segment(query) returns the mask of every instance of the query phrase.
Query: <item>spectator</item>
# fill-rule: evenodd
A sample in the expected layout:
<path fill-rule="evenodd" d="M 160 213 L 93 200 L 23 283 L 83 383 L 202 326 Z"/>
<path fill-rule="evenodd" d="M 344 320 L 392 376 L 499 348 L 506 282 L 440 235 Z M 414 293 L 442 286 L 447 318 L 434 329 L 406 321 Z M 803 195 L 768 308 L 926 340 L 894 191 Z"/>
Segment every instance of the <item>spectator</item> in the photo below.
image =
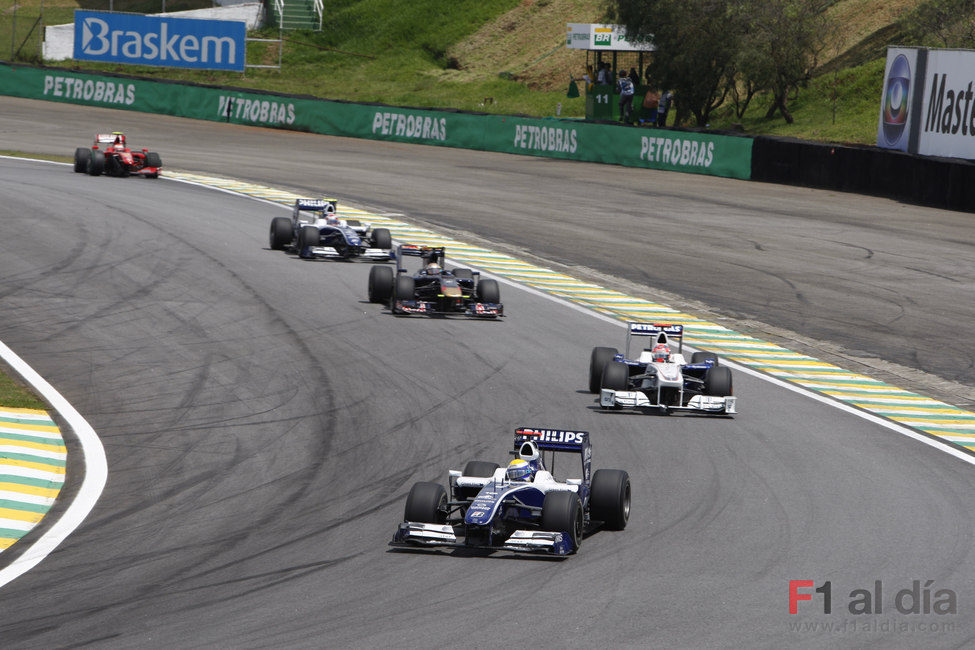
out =
<path fill-rule="evenodd" d="M 635 89 L 640 83 L 640 77 L 635 68 L 631 67 L 629 71 L 629 78 L 633 84 Z"/>
<path fill-rule="evenodd" d="M 658 113 L 660 94 L 652 85 L 648 89 L 643 99 L 641 115 L 648 125 L 653 126 L 658 123 Z"/>
<path fill-rule="evenodd" d="M 597 75 L 597 79 L 596 83 L 601 85 L 605 85 L 610 83 L 609 77 L 607 76 L 608 72 L 609 64 L 600 62 L 598 65 L 599 69 Z"/>
<path fill-rule="evenodd" d="M 657 126 L 660 127 L 666 126 L 666 122 L 667 114 L 673 102 L 673 93 L 667 89 L 661 95 L 658 103 L 657 114 Z"/>
<path fill-rule="evenodd" d="M 625 71 L 620 70 L 616 88 L 620 95 L 619 108 L 620 121 L 627 123 L 631 123 L 632 103 L 635 88 L 633 82 L 630 80 Z"/>

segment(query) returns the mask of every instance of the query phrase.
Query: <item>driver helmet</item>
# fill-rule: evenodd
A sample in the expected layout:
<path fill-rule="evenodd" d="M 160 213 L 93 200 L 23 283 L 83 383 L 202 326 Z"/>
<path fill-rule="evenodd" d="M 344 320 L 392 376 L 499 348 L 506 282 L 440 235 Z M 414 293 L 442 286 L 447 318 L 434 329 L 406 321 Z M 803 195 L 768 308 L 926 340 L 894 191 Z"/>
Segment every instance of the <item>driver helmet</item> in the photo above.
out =
<path fill-rule="evenodd" d="M 511 461 L 508 465 L 506 471 L 506 476 L 509 481 L 513 481 L 528 482 L 532 480 L 537 470 L 533 462 L 519 458 Z"/>
<path fill-rule="evenodd" d="M 431 262 L 424 268 L 428 274 L 435 274 L 441 272 L 441 268 L 436 262 Z"/>
<path fill-rule="evenodd" d="M 656 362 L 666 362 L 670 360 L 671 350 L 666 344 L 657 344 L 652 351 L 652 359 Z"/>
<path fill-rule="evenodd" d="M 333 213 L 329 213 L 325 215 L 325 220 L 327 225 L 331 225 L 335 226 L 340 225 L 339 218 Z"/>

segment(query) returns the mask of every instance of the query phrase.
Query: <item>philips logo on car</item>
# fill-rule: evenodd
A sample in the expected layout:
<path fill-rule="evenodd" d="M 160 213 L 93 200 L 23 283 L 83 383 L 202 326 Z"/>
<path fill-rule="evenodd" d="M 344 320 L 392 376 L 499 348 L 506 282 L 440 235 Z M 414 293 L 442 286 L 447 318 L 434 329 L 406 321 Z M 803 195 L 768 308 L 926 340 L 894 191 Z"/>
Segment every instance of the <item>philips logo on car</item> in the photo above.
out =
<path fill-rule="evenodd" d="M 74 59 L 161 66 L 233 70 L 244 71 L 246 24 L 241 21 L 205 20 L 85 11 L 75 11 Z"/>
<path fill-rule="evenodd" d="M 580 444 L 584 443 L 588 436 L 588 432 L 582 431 L 571 431 L 542 429 L 524 428 L 520 428 L 516 432 L 522 436 L 530 436 L 537 437 L 539 441 L 545 442 L 558 443 Z"/>

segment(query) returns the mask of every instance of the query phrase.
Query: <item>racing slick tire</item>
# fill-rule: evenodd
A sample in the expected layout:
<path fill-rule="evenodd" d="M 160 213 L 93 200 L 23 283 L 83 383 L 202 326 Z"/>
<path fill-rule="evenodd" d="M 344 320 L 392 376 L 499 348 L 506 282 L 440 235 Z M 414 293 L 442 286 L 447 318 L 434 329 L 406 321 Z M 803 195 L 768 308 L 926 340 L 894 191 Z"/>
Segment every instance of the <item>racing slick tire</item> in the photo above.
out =
<path fill-rule="evenodd" d="M 599 393 L 604 367 L 611 361 L 613 361 L 618 352 L 615 348 L 605 347 L 594 347 L 591 354 L 589 373 L 589 393 Z"/>
<path fill-rule="evenodd" d="M 691 363 L 694 364 L 703 362 L 707 360 L 711 360 L 715 363 L 713 367 L 719 365 L 719 360 L 717 355 L 711 352 L 699 351 L 701 352 L 694 352 L 691 357 Z"/>
<path fill-rule="evenodd" d="M 470 269 L 464 268 L 454 268 L 451 272 L 457 279 L 462 280 L 473 280 L 473 273 Z"/>
<path fill-rule="evenodd" d="M 388 301 L 392 294 L 393 288 L 393 270 L 386 266 L 373 266 L 370 271 L 368 285 L 368 293 L 369 301 L 373 303 L 384 303 Z"/>
<path fill-rule="evenodd" d="M 390 231 L 385 228 L 378 228 L 373 230 L 372 237 L 373 247 L 381 249 L 392 249 L 392 241 Z"/>
<path fill-rule="evenodd" d="M 440 483 L 426 482 L 419 482 L 414 484 L 407 498 L 404 515 L 407 522 L 438 524 L 445 523 L 447 515 L 447 494 L 445 488 Z"/>
<path fill-rule="evenodd" d="M 412 276 L 400 274 L 396 278 L 395 285 L 394 298 L 397 300 L 415 300 L 415 282 Z"/>
<path fill-rule="evenodd" d="M 292 220 L 287 217 L 274 217 L 270 225 L 269 238 L 269 245 L 272 250 L 282 250 L 293 240 Z"/>
<path fill-rule="evenodd" d="M 469 461 L 466 465 L 462 476 L 469 477 L 489 478 L 493 476 L 495 471 L 501 466 L 497 463 L 485 461 Z"/>
<path fill-rule="evenodd" d="M 483 279 L 477 285 L 476 291 L 478 297 L 481 302 L 486 303 L 500 304 L 500 290 L 497 281 L 492 279 Z"/>
<path fill-rule="evenodd" d="M 601 469 L 594 472 L 591 485 L 590 508 L 590 519 L 604 522 L 604 526 L 611 530 L 623 530 L 626 526 L 629 518 L 631 494 L 630 481 L 627 471 L 609 469 Z"/>
<path fill-rule="evenodd" d="M 87 169 L 87 173 L 92 176 L 99 176 L 104 172 L 106 164 L 106 158 L 104 152 L 93 150 L 88 161 Z"/>
<path fill-rule="evenodd" d="M 732 375 L 729 368 L 720 366 L 709 368 L 705 375 L 704 380 L 704 394 L 711 396 L 728 396 L 733 395 Z"/>
<path fill-rule="evenodd" d="M 318 246 L 321 239 L 321 232 L 316 226 L 304 226 L 299 230 L 297 246 L 300 256 L 302 256 L 305 249 L 310 246 Z M 306 256 L 311 258 L 311 255 Z"/>
<path fill-rule="evenodd" d="M 605 388 L 620 391 L 626 390 L 629 378 L 629 367 L 624 363 L 617 361 L 610 361 L 604 367 L 601 379 L 601 388 Z"/>
<path fill-rule="evenodd" d="M 79 173 L 85 173 L 87 170 L 89 161 L 91 157 L 92 150 L 88 148 L 77 148 L 75 152 L 74 161 L 74 172 Z"/>
<path fill-rule="evenodd" d="M 545 494 L 542 508 L 541 525 L 542 530 L 553 532 L 568 532 L 575 551 L 580 547 L 582 539 L 584 522 L 581 502 L 576 493 L 565 491 L 551 491 Z"/>
<path fill-rule="evenodd" d="M 145 167 L 151 167 L 158 168 L 162 166 L 161 158 L 157 152 L 147 152 L 145 156 Z M 158 178 L 158 172 L 145 174 L 145 178 Z"/>

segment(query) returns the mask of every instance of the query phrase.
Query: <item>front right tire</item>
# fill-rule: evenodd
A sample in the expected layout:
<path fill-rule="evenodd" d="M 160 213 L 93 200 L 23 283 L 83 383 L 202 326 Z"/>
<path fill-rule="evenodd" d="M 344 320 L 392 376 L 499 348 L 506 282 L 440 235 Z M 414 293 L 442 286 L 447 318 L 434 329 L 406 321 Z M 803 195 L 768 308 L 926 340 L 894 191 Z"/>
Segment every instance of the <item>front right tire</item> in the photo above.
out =
<path fill-rule="evenodd" d="M 387 302 L 392 294 L 393 288 L 393 270 L 386 266 L 373 266 L 370 271 L 368 283 L 368 293 L 369 301 L 373 303 L 383 303 Z"/>
<path fill-rule="evenodd" d="M 589 377 L 589 393 L 598 393 L 600 389 L 604 369 L 609 362 L 613 361 L 618 352 L 615 348 L 607 347 L 595 347 L 592 351 L 590 360 Z"/>
<path fill-rule="evenodd" d="M 274 217 L 271 222 L 269 236 L 269 245 L 272 250 L 283 250 L 293 239 L 292 221 L 287 217 Z"/>
<path fill-rule="evenodd" d="M 626 526 L 629 518 L 631 494 L 630 481 L 627 472 L 622 470 L 601 469 L 594 472 L 591 484 L 590 509 L 590 517 L 594 520 L 602 521 L 606 527 L 612 530 L 623 530 Z"/>
<path fill-rule="evenodd" d="M 405 521 L 410 522 L 437 524 L 445 523 L 447 515 L 447 495 L 446 490 L 440 483 L 426 482 L 419 482 L 414 484 L 407 498 L 404 514 Z"/>
<path fill-rule="evenodd" d="M 92 150 L 91 155 L 88 161 L 87 172 L 90 176 L 99 176 L 105 171 L 106 159 L 104 152 L 96 150 Z"/>
<path fill-rule="evenodd" d="M 608 362 L 604 367 L 601 379 L 600 387 L 619 391 L 626 391 L 629 378 L 629 367 L 624 363 L 614 360 Z"/>

